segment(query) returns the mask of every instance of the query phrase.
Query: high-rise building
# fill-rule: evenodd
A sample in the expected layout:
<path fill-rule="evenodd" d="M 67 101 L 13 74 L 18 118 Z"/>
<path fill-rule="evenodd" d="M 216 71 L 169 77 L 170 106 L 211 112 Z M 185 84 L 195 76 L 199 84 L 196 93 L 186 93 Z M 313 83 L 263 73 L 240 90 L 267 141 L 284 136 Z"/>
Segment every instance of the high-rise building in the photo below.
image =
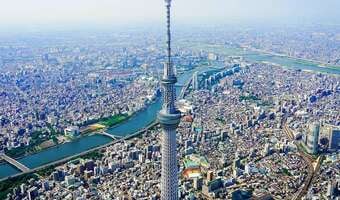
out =
<path fill-rule="evenodd" d="M 192 80 L 193 90 L 199 90 L 199 85 L 198 76 L 198 72 L 195 72 L 193 75 Z"/>
<path fill-rule="evenodd" d="M 161 186 L 161 200 L 178 200 L 178 168 L 177 164 L 176 135 L 176 130 L 180 121 L 181 113 L 176 109 L 175 105 L 176 95 L 174 86 L 177 81 L 171 59 L 171 41 L 170 20 L 171 0 L 165 0 L 167 12 L 167 60 L 164 66 L 164 73 L 161 81 L 163 92 L 163 103 L 162 108 L 158 115 L 158 120 L 163 129 L 162 140 L 162 145 L 161 149 L 162 155 Z"/>
<path fill-rule="evenodd" d="M 35 187 L 30 188 L 27 192 L 27 195 L 29 200 L 33 200 L 36 199 L 37 195 L 38 197 L 38 191 L 37 187 L 33 186 Z"/>
<path fill-rule="evenodd" d="M 20 190 L 22 195 L 24 195 L 26 192 L 26 186 L 23 182 L 20 186 Z"/>
<path fill-rule="evenodd" d="M 201 177 L 196 177 L 195 179 L 194 177 L 193 185 L 194 189 L 199 190 L 201 190 L 203 185 L 203 178 Z"/>
<path fill-rule="evenodd" d="M 72 175 L 68 175 L 70 176 L 65 176 L 65 182 L 67 185 L 68 186 L 73 186 L 75 184 L 76 180 L 74 176 Z"/>
<path fill-rule="evenodd" d="M 270 145 L 267 143 L 266 143 L 264 148 L 262 152 L 263 157 L 264 156 L 268 156 L 270 153 Z"/>
<path fill-rule="evenodd" d="M 214 176 L 214 172 L 212 171 L 208 171 L 207 174 L 207 181 L 209 182 L 213 180 Z"/>
<path fill-rule="evenodd" d="M 329 149 L 335 151 L 340 149 L 340 127 L 338 126 L 331 126 L 329 130 Z"/>
<path fill-rule="evenodd" d="M 334 185 L 331 180 L 328 184 L 327 189 L 327 194 L 326 192 L 327 197 L 332 198 L 334 190 Z"/>
<path fill-rule="evenodd" d="M 249 163 L 247 163 L 246 162 L 245 167 L 244 173 L 247 174 L 251 174 L 251 167 Z"/>
<path fill-rule="evenodd" d="M 42 188 L 44 191 L 48 191 L 50 188 L 49 182 L 47 181 L 43 181 L 42 184 Z"/>
<path fill-rule="evenodd" d="M 218 56 L 217 55 L 213 53 L 209 53 L 208 55 L 208 59 L 212 61 L 216 61 L 218 58 Z"/>
<path fill-rule="evenodd" d="M 309 132 L 307 136 L 307 145 L 306 143 L 308 153 L 312 154 L 316 154 L 318 151 L 319 136 L 320 128 L 320 124 L 316 122 L 309 126 Z"/>

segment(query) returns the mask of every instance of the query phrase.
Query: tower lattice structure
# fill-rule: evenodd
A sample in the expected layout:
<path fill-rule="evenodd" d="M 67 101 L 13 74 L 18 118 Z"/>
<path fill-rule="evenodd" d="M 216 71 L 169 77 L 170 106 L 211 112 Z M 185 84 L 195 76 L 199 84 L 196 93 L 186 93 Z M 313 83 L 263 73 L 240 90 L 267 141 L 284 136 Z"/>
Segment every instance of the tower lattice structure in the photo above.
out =
<path fill-rule="evenodd" d="M 176 138 L 176 130 L 180 121 L 181 116 L 179 111 L 175 108 L 176 94 L 175 85 L 177 81 L 172 62 L 171 57 L 171 35 L 170 22 L 171 0 L 165 0 L 167 13 L 167 59 L 164 65 L 164 73 L 161 81 L 163 96 L 163 103 L 162 108 L 158 115 L 158 120 L 163 129 L 161 145 L 162 158 L 161 183 L 161 200 L 178 200 L 178 170 L 177 161 Z"/>

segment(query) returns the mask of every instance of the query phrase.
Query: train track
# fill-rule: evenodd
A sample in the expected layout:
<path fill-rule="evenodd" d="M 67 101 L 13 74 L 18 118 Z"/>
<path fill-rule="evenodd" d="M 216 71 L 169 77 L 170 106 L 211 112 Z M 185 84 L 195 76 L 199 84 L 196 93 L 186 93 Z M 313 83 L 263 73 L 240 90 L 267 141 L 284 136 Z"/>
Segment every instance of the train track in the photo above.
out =
<path fill-rule="evenodd" d="M 298 147 L 298 155 L 304 160 L 308 167 L 308 174 L 303 185 L 293 197 L 292 200 L 300 200 L 308 191 L 312 183 L 312 181 L 317 171 L 319 170 L 321 162 L 321 157 L 318 158 L 316 164 L 314 168 L 314 165 L 315 161 L 312 156 L 306 153 L 300 149 Z M 286 125 L 288 124 L 284 124 L 283 129 L 284 133 L 293 141 L 296 146 L 300 146 L 299 145 L 297 141 L 295 141 L 294 136 L 291 129 Z"/>

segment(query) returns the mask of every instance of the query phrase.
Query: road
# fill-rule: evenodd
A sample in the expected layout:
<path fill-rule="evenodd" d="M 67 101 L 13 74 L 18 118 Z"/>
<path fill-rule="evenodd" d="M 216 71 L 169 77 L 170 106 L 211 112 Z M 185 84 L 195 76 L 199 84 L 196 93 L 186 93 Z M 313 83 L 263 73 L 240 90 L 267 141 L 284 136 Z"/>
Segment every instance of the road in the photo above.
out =
<path fill-rule="evenodd" d="M 98 134 L 104 135 L 114 139 L 113 141 L 107 144 L 91 149 L 88 150 L 72 156 L 70 156 L 60 160 L 46 164 L 36 168 L 27 170 L 15 175 L 7 177 L 0 179 L 0 182 L 8 179 L 20 176 L 26 174 L 30 173 L 34 173 L 45 168 L 55 165 L 59 165 L 67 162 L 80 156 L 82 156 L 92 152 L 95 151 L 102 149 L 114 144 L 122 141 L 123 140 L 127 140 L 133 138 L 142 134 L 146 131 L 155 126 L 158 125 L 158 121 L 154 121 L 154 122 L 150 124 L 146 127 L 141 130 L 140 130 L 135 133 L 130 135 L 123 138 L 117 138 L 116 136 L 109 134 L 105 132 L 99 133 Z M 185 85 L 183 91 L 182 89 L 181 94 L 180 96 L 184 97 L 184 94 L 189 87 L 191 82 L 191 78 Z"/>
<path fill-rule="evenodd" d="M 38 171 L 54 165 L 59 165 L 67 162 L 80 156 L 82 156 L 95 151 L 105 148 L 109 146 L 123 141 L 124 140 L 130 139 L 134 137 L 138 136 L 151 128 L 159 124 L 157 123 L 159 122 L 154 122 L 143 129 L 139 131 L 134 134 L 130 135 L 120 139 L 114 140 L 111 142 L 101 146 L 91 149 L 88 150 L 72 156 L 67 157 L 63 159 L 43 165 L 33 169 L 28 169 L 28 170 L 18 174 L 0 179 L 0 182 L 12 178 L 20 176 L 25 174 L 34 173 Z"/>
<path fill-rule="evenodd" d="M 179 99 L 184 99 L 185 95 L 186 92 L 188 88 L 189 88 L 192 81 L 192 78 L 190 78 L 190 80 L 184 85 L 178 98 Z"/>
<path fill-rule="evenodd" d="M 28 172 L 30 169 L 24 165 L 12 158 L 4 154 L 0 154 L 0 158 L 4 160 L 14 166 L 18 169 L 23 172 Z"/>
<path fill-rule="evenodd" d="M 96 134 L 107 136 L 105 137 L 110 137 L 111 139 L 116 140 L 117 138 L 117 137 L 104 131 L 100 132 L 99 132 Z"/>
<path fill-rule="evenodd" d="M 302 199 L 302 197 L 306 195 L 310 187 L 315 174 L 319 170 L 322 158 L 321 160 L 320 156 L 315 163 L 314 159 L 311 156 L 300 149 L 298 147 L 298 155 L 304 160 L 308 167 L 308 174 L 303 185 L 293 197 L 292 200 L 298 200 Z M 284 124 L 283 129 L 284 133 L 292 140 L 297 147 L 299 146 L 298 142 L 296 140 L 295 142 L 294 136 L 291 129 L 286 125 L 288 124 Z"/>

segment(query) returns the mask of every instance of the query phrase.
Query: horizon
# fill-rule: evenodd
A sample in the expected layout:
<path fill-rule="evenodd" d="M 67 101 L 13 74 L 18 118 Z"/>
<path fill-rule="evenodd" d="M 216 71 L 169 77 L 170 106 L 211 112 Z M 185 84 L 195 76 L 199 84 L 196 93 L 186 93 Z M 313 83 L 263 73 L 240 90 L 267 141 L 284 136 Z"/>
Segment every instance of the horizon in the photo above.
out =
<path fill-rule="evenodd" d="M 14 30 L 21 31 L 38 29 L 39 30 L 71 29 L 75 27 L 90 29 L 94 27 L 100 27 L 145 26 L 162 24 L 165 19 L 163 0 L 142 0 L 136 2 L 132 0 L 100 0 L 95 2 L 88 0 L 75 0 L 71 2 L 64 0 L 54 2 L 39 0 L 30 0 L 23 2 L 18 0 L 7 2 L 3 2 L 0 8 L 0 27 L 6 31 L 10 31 Z M 340 7 L 340 2 L 333 0 L 322 1 L 314 0 L 310 1 L 304 0 L 297 2 L 290 0 L 286 1 L 282 0 L 278 0 L 274 2 L 269 0 L 262 0 L 254 2 L 250 0 L 231 0 L 227 2 L 219 0 L 202 1 L 198 4 L 193 0 L 187 0 L 183 1 L 173 1 L 173 19 L 174 25 L 199 25 L 203 26 L 210 25 L 217 26 L 227 24 L 258 24 L 262 25 L 269 24 L 333 24 L 340 25 L 339 19 L 340 15 L 338 11 Z"/>
<path fill-rule="evenodd" d="M 204 0 L 61 0 L 57 1 L 35 0 L 6 0 L 0 6 L 0 199 L 12 200 L 17 199 L 159 199 L 163 200 L 198 199 L 337 199 L 340 195 L 339 155 L 340 149 L 340 79 L 340 0 Z"/>

